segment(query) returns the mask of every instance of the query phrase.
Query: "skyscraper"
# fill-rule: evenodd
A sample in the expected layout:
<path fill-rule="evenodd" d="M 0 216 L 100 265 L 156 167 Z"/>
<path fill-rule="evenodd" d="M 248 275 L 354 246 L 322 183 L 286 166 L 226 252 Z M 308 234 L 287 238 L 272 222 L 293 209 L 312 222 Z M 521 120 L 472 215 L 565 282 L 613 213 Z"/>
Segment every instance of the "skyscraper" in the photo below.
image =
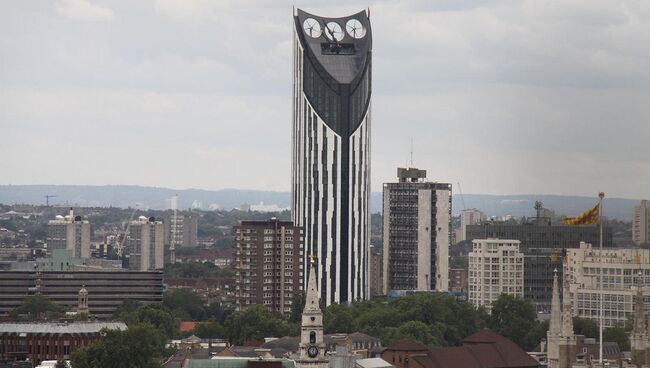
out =
<path fill-rule="evenodd" d="M 294 17 L 294 54 L 293 85 L 292 214 L 295 225 L 304 227 L 306 255 L 314 255 L 318 261 L 315 267 L 322 299 L 328 304 L 368 298 L 367 278 L 369 234 L 371 66 L 372 37 L 368 14 L 364 11 L 346 17 L 328 18 L 313 15 L 298 9 Z"/>
<path fill-rule="evenodd" d="M 415 168 L 397 168 L 398 183 L 384 183 L 383 196 L 384 292 L 401 290 L 438 291 L 448 291 L 449 283 L 448 273 L 449 259 L 449 250 L 451 239 L 451 183 L 426 182 L 426 171 Z"/>

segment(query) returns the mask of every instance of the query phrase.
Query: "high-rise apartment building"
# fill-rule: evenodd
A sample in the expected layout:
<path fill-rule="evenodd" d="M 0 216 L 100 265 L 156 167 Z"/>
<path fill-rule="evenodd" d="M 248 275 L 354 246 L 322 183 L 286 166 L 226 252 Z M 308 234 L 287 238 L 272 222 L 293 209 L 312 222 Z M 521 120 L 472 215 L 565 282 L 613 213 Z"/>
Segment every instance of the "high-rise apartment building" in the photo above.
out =
<path fill-rule="evenodd" d="M 131 222 L 128 233 L 129 249 L 129 268 L 132 270 L 145 271 L 163 269 L 164 265 L 164 229 L 162 221 L 158 221 L 153 217 L 148 218 L 144 216 L 140 216 L 136 221 Z"/>
<path fill-rule="evenodd" d="M 372 297 L 383 295 L 383 255 L 381 251 L 377 249 L 373 246 L 370 246 L 369 255 L 369 269 L 368 273 L 369 287 L 369 296 Z"/>
<path fill-rule="evenodd" d="M 460 214 L 460 238 L 455 239 L 457 242 L 466 240 L 467 238 L 466 233 L 466 229 L 468 225 L 476 225 L 486 220 L 485 214 L 481 211 L 477 209 L 463 209 Z"/>
<path fill-rule="evenodd" d="M 447 291 L 449 286 L 449 250 L 451 239 L 451 209 L 452 187 L 449 183 L 426 182 L 426 171 L 413 168 L 398 168 L 397 173 L 398 183 L 385 183 L 383 189 L 384 292 L 387 293 L 392 290 Z"/>
<path fill-rule="evenodd" d="M 633 242 L 637 245 L 646 244 L 650 244 L 650 201 L 646 200 L 642 200 L 639 205 L 635 206 L 633 210 L 633 214 L 632 225 L 633 225 L 632 238 Z"/>
<path fill-rule="evenodd" d="M 491 238 L 487 239 L 473 239 L 473 250 L 469 254 L 469 288 L 468 301 L 477 307 L 484 306 L 489 311 L 493 302 L 502 294 L 524 297 L 524 255 L 519 251 L 520 242 L 516 240 L 496 239 Z"/>
<path fill-rule="evenodd" d="M 336 18 L 321 17 L 298 10 L 294 16 L 293 61 L 293 83 L 292 216 L 295 224 L 304 228 L 306 252 L 315 256 L 318 262 L 315 266 L 321 298 L 328 304 L 368 298 L 367 268 L 368 270 L 370 172 L 370 123 L 372 34 L 368 14 L 364 11 L 346 17 Z"/>
<path fill-rule="evenodd" d="M 305 256 L 303 231 L 301 227 L 294 226 L 293 222 L 281 221 L 274 218 L 267 221 L 242 221 L 240 225 L 234 227 L 235 237 L 234 259 L 235 265 L 235 297 L 237 310 L 242 310 L 251 305 L 264 305 L 272 312 L 283 314 L 290 313 L 292 300 L 296 292 L 303 290 L 304 268 L 303 260 Z"/>
<path fill-rule="evenodd" d="M 50 253 L 56 249 L 67 249 L 72 251 L 72 257 L 77 258 L 90 258 L 90 243 L 91 233 L 90 224 L 87 220 L 83 220 L 81 216 L 75 216 L 71 208 L 67 216 L 57 215 L 55 219 L 48 222 L 47 233 L 47 248 Z"/>
<path fill-rule="evenodd" d="M 579 248 L 567 250 L 567 256 L 570 287 L 574 316 L 599 321 L 600 281 L 601 259 L 603 268 L 604 322 L 604 327 L 622 326 L 634 312 L 634 296 L 638 287 L 642 287 L 646 308 L 650 307 L 650 250 L 634 248 L 606 248 L 601 252 L 598 246 L 582 242 Z"/>
<path fill-rule="evenodd" d="M 520 251 L 524 253 L 524 298 L 534 304 L 538 312 L 550 312 L 552 292 L 552 282 L 554 269 L 558 268 L 558 277 L 562 282 L 563 268 L 557 266 L 564 249 L 579 247 L 581 241 L 599 244 L 599 227 L 594 225 L 569 226 L 565 225 L 552 225 L 547 222 L 537 221 L 529 223 L 519 224 L 510 224 L 498 222 L 484 222 L 479 225 L 467 225 L 467 240 L 494 238 L 520 240 Z M 611 247 L 613 241 L 612 228 L 604 225 L 603 232 L 603 242 L 605 247 Z"/>
<path fill-rule="evenodd" d="M 198 244 L 197 234 L 198 230 L 198 212 L 177 212 L 175 216 L 173 212 L 166 216 L 163 221 L 164 227 L 164 233 L 165 239 L 164 244 L 168 246 L 174 244 L 177 249 L 181 247 L 196 247 Z"/>

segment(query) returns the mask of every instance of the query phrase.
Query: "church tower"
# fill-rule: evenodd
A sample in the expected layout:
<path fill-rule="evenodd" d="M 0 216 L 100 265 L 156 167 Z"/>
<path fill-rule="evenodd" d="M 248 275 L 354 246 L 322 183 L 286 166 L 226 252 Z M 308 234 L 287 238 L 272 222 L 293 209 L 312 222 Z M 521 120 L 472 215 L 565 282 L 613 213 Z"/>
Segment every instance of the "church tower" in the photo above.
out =
<path fill-rule="evenodd" d="M 559 368 L 559 347 L 561 339 L 561 312 L 558 282 L 557 269 L 554 270 L 551 308 L 551 314 L 549 324 L 549 329 L 547 332 L 547 352 L 548 368 Z"/>
<path fill-rule="evenodd" d="M 314 257 L 310 255 L 310 264 L 305 305 L 302 316 L 301 333 L 301 339 L 299 347 L 299 354 L 296 360 L 296 368 L 328 368 L 328 361 L 325 355 L 325 347 L 323 331 L 323 315 L 319 305 L 319 291 L 317 287 L 315 267 L 314 266 Z"/>

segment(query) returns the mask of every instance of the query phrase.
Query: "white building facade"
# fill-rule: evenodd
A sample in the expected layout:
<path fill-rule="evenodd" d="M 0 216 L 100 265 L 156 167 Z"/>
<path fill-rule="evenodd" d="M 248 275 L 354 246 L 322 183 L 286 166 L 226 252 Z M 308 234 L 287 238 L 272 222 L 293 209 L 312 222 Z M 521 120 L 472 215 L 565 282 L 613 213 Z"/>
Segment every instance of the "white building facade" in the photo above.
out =
<path fill-rule="evenodd" d="M 466 227 L 469 225 L 476 225 L 486 220 L 486 215 L 481 211 L 477 209 L 463 209 L 460 214 L 460 236 L 455 241 L 463 241 L 467 239 L 466 232 Z"/>
<path fill-rule="evenodd" d="M 520 241 L 516 240 L 496 239 L 490 238 L 488 239 L 477 239 L 473 241 L 473 250 L 469 253 L 468 288 L 468 301 L 477 307 L 483 306 L 490 310 L 493 302 L 502 294 L 506 294 L 524 298 L 524 256 L 520 249 Z"/>
<path fill-rule="evenodd" d="M 603 276 L 603 310 L 605 327 L 623 326 L 628 317 L 634 314 L 634 298 L 637 283 L 642 283 L 642 292 L 647 301 L 650 296 L 650 250 L 644 249 L 620 248 L 604 248 L 602 254 L 597 246 L 595 247 L 588 243 L 581 242 L 579 249 L 567 249 L 568 269 L 573 310 L 574 316 L 598 321 L 599 317 L 600 285 L 600 267 L 602 258 Z"/>
<path fill-rule="evenodd" d="M 144 216 L 140 216 L 136 221 L 131 222 L 128 233 L 129 247 L 129 266 L 130 270 L 146 271 L 159 270 L 164 268 L 164 229 L 162 221 L 158 221 L 153 217 L 148 218 Z"/>
<path fill-rule="evenodd" d="M 635 206 L 633 210 L 633 216 L 632 223 L 633 227 L 632 236 L 633 242 L 638 245 L 650 243 L 650 201 L 646 200 L 642 200 L 639 205 Z"/>
<path fill-rule="evenodd" d="M 87 220 L 83 220 L 81 216 L 75 216 L 71 208 L 67 216 L 57 215 L 55 219 L 48 222 L 47 237 L 47 245 L 48 251 L 51 255 L 53 250 L 60 249 L 67 249 L 73 252 L 71 258 L 90 258 L 90 243 L 91 233 L 90 224 Z"/>

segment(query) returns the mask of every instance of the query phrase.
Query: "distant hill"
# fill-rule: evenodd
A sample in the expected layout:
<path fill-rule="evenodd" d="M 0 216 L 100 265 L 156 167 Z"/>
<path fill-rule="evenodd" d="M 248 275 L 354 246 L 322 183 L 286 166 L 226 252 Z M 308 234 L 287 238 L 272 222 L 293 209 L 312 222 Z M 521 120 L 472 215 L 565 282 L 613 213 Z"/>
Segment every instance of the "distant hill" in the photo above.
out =
<path fill-rule="evenodd" d="M 281 207 L 290 207 L 290 193 L 285 192 L 231 189 L 215 190 L 185 189 L 179 190 L 166 188 L 119 185 L 115 186 L 25 185 L 0 185 L 0 204 L 45 204 L 45 194 L 57 196 L 50 199 L 50 203 L 55 205 L 132 207 L 137 203 L 141 208 L 162 209 L 167 208 L 167 200 L 177 194 L 180 209 L 197 205 L 206 210 L 213 208 L 230 209 L 239 207 L 243 204 L 258 204 L 262 202 L 267 205 L 275 204 Z M 482 209 L 487 215 L 501 216 L 509 214 L 518 218 L 524 216 L 534 216 L 533 204 L 537 200 L 543 201 L 545 208 L 549 208 L 559 215 L 575 215 L 595 204 L 597 199 L 593 197 L 547 195 L 498 195 L 464 194 L 465 207 Z M 637 204 L 639 200 L 631 199 L 605 198 L 605 216 L 627 221 L 631 219 L 633 206 Z M 371 207 L 373 212 L 380 212 L 382 208 L 382 193 L 371 193 Z M 453 213 L 457 215 L 464 206 L 458 195 L 453 195 Z"/>

